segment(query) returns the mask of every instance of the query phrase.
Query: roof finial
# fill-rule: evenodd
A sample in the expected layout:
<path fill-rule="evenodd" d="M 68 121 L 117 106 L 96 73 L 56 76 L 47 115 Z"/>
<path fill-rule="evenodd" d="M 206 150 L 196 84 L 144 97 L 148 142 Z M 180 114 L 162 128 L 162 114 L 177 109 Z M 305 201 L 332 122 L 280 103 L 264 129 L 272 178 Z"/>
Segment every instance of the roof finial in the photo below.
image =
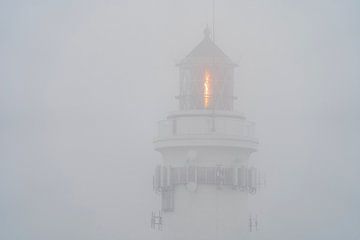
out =
<path fill-rule="evenodd" d="M 204 38 L 209 39 L 210 39 L 210 35 L 211 33 L 209 29 L 208 25 L 207 25 L 204 31 Z"/>

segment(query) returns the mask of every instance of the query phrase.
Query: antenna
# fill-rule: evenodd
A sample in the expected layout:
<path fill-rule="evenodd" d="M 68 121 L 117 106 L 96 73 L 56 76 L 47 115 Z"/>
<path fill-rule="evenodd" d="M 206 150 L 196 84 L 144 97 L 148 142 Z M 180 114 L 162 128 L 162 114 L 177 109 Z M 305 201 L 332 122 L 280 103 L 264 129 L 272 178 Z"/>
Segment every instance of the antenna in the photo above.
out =
<path fill-rule="evenodd" d="M 212 18 L 213 22 L 212 20 L 213 23 L 212 26 L 213 24 L 212 29 L 213 27 L 212 31 L 213 41 L 215 44 L 215 0 L 213 0 L 212 3 L 212 16 L 213 20 Z"/>

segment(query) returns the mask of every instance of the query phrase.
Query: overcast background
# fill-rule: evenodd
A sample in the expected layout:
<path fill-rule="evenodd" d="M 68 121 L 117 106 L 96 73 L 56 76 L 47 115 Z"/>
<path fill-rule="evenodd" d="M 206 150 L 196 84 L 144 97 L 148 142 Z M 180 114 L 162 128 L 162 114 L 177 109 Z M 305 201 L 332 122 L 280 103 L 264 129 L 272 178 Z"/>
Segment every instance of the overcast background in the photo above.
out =
<path fill-rule="evenodd" d="M 152 191 L 152 177 L 154 166 L 161 161 L 160 155 L 152 149 L 152 140 L 156 132 L 156 122 L 177 108 L 178 74 L 175 64 L 201 41 L 206 24 L 211 25 L 211 0 L 144 1 L 22 1 L 0 0 L 0 239 L 8 240 L 157 239 L 159 233 L 150 229 L 150 213 L 159 208 L 159 198 Z M 252 163 L 267 173 L 267 188 L 251 199 L 253 212 L 259 214 L 260 230 L 255 239 L 285 239 L 300 240 L 339 239 L 360 240 L 360 22 L 360 1 L 306 0 L 301 1 L 259 0 L 224 0 L 216 2 L 216 42 L 239 66 L 236 71 L 237 108 L 257 124 L 257 135 L 260 141 L 259 152 L 252 155 Z"/>

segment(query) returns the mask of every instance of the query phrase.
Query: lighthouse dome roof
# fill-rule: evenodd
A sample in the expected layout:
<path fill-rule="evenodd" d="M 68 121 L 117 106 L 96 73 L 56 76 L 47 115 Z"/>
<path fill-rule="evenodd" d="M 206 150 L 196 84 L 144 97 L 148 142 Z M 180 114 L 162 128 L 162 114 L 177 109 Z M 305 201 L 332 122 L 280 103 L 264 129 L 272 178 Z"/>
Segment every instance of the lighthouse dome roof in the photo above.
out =
<path fill-rule="evenodd" d="M 209 64 L 214 64 L 229 65 L 234 67 L 237 65 L 216 45 L 210 37 L 210 32 L 207 27 L 204 32 L 204 37 L 202 41 L 181 61 L 177 65 L 181 67 L 182 66 L 186 67 L 189 66 Z"/>

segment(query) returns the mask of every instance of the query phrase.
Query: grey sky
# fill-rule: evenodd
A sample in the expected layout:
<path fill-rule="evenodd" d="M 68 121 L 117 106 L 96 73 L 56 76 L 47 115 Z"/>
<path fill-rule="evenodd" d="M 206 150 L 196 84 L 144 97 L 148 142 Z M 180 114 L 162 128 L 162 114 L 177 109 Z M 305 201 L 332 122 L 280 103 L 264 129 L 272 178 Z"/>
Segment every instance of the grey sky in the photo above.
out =
<path fill-rule="evenodd" d="M 211 26 L 211 1 L 160 1 L 4 1 L 0 1 L 0 239 L 12 240 L 33 239 L 156 239 L 158 234 L 149 229 L 149 214 L 158 207 L 158 198 L 152 191 L 152 177 L 154 165 L 160 162 L 160 155 L 152 150 L 152 139 L 155 134 L 156 122 L 177 108 L 178 74 L 175 63 L 187 54 L 202 38 L 202 32 L 207 23 Z M 256 197 L 252 197 L 254 210 L 260 214 L 261 220 L 259 239 L 344 239 L 355 240 L 360 238 L 360 163 L 360 136 L 360 3 L 356 1 L 291 1 L 223 0 L 216 3 L 216 42 L 239 66 L 236 73 L 237 108 L 257 124 L 257 132 L 260 142 L 259 152 L 253 155 L 253 163 L 267 172 L 268 187 Z"/>

